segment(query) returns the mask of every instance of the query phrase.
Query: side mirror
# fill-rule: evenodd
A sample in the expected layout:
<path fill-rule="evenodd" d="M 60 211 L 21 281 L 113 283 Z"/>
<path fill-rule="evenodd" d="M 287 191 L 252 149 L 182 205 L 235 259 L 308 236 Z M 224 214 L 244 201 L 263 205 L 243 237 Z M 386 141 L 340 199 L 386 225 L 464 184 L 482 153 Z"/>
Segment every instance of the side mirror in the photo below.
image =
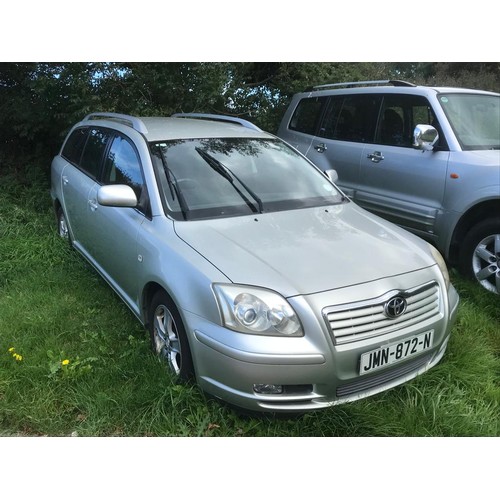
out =
<path fill-rule="evenodd" d="M 114 207 L 130 207 L 135 208 L 138 203 L 137 197 L 131 186 L 117 184 L 115 185 L 106 185 L 100 187 L 97 193 L 97 200 L 100 205 Z"/>
<path fill-rule="evenodd" d="M 332 169 L 329 169 L 324 171 L 325 176 L 333 183 L 336 183 L 338 179 L 338 174 L 336 170 Z"/>
<path fill-rule="evenodd" d="M 437 130 L 433 126 L 429 125 L 424 125 L 420 124 L 415 127 L 413 135 L 413 146 L 418 149 L 425 151 L 432 151 L 435 145 L 439 139 L 439 135 Z"/>

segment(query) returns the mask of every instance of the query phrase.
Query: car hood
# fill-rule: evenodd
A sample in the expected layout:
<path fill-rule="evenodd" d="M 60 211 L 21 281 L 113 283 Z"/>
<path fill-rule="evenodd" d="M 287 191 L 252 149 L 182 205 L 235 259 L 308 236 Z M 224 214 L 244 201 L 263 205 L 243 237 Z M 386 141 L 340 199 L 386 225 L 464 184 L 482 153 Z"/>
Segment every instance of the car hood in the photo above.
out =
<path fill-rule="evenodd" d="M 352 203 L 337 206 L 312 208 L 239 217 L 198 221 L 175 222 L 175 230 L 178 236 L 207 259 L 233 282 L 264 287 L 275 290 L 286 296 L 309 294 L 371 281 L 417 270 L 435 264 L 427 245 L 422 240 L 371 214 Z"/>

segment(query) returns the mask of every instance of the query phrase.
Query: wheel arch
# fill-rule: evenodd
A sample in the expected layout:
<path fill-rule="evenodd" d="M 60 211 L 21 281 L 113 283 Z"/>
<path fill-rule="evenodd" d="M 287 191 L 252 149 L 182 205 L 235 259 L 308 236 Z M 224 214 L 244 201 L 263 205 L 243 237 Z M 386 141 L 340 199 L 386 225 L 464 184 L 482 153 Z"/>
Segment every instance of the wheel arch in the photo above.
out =
<path fill-rule="evenodd" d="M 153 298 L 158 291 L 164 291 L 170 298 L 174 303 L 178 309 L 179 309 L 174 299 L 170 293 L 166 290 L 164 286 L 154 281 L 150 281 L 144 286 L 141 299 L 141 310 L 140 308 L 141 319 L 146 329 L 150 328 L 149 327 L 149 308 Z"/>
<path fill-rule="evenodd" d="M 500 198 L 496 199 L 486 200 L 470 208 L 459 220 L 454 230 L 448 254 L 448 259 L 452 264 L 456 265 L 458 262 L 460 250 L 460 246 L 465 236 L 477 223 L 490 218 L 498 217 L 499 216 L 494 214 L 500 214 Z"/>

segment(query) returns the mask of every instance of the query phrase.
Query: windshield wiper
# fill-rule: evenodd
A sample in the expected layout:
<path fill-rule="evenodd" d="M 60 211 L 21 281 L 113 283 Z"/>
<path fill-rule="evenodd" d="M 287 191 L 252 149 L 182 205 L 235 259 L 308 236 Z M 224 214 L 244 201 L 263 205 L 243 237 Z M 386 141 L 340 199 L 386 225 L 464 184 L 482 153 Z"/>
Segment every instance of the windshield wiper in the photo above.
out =
<path fill-rule="evenodd" d="M 227 179 L 253 212 L 263 213 L 263 205 L 262 201 L 255 192 L 251 189 L 225 165 L 205 151 L 199 147 L 195 147 L 195 149 L 211 168 L 217 172 L 226 179 Z M 258 210 L 254 205 L 234 183 L 234 178 L 238 181 L 250 195 L 258 205 Z"/>
<path fill-rule="evenodd" d="M 173 173 L 168 166 L 165 156 L 161 150 L 162 161 L 163 159 L 163 165 L 167 181 L 172 198 L 175 202 L 175 193 L 178 199 L 181 212 L 186 221 L 188 217 L 189 208 L 181 191 L 177 187 L 177 181 Z"/>

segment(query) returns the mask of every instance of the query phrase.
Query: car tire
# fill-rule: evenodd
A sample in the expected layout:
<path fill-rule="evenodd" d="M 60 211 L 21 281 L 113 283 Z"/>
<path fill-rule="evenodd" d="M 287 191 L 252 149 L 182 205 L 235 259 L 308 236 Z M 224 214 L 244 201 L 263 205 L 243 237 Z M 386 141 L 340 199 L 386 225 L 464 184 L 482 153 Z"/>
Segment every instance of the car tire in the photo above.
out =
<path fill-rule="evenodd" d="M 161 359 L 166 362 L 168 369 L 172 375 L 182 381 L 186 381 L 192 378 L 194 374 L 193 362 L 185 329 L 180 315 L 175 305 L 166 292 L 161 290 L 154 295 L 149 308 L 149 331 L 152 349 L 155 354 Z"/>
<path fill-rule="evenodd" d="M 494 293 L 500 294 L 500 218 L 489 218 L 474 226 L 466 235 L 464 239 L 460 254 L 460 269 L 463 274 L 468 277 L 476 280 L 487 290 Z"/>

